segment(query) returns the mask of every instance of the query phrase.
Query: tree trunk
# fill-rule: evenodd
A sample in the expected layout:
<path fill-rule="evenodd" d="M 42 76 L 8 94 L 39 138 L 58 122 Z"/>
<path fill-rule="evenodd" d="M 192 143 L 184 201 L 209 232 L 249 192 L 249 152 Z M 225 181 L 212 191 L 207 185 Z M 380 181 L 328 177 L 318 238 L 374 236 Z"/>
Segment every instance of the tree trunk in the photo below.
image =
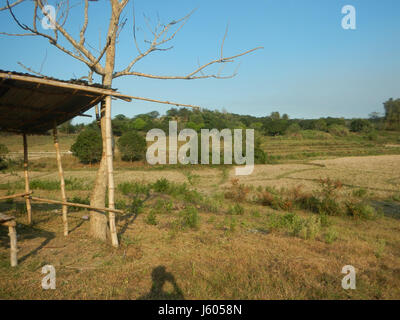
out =
<path fill-rule="evenodd" d="M 91 198 L 90 205 L 97 207 L 105 207 L 105 199 L 107 184 L 107 161 L 105 151 L 106 151 L 105 138 L 105 128 L 104 105 L 102 102 L 101 109 L 101 122 L 100 120 L 103 142 L 103 148 L 102 157 L 95 181 L 95 184 Z M 90 235 L 95 238 L 106 242 L 107 236 L 107 219 L 106 214 L 95 211 L 90 211 Z"/>
<path fill-rule="evenodd" d="M 111 138 L 112 134 L 111 121 L 111 97 L 106 97 L 107 104 L 103 101 L 101 111 L 101 127 L 103 142 L 103 153 L 96 179 L 95 185 L 91 199 L 91 205 L 99 207 L 105 207 L 105 200 L 107 188 L 107 183 L 109 188 L 108 192 L 109 202 L 109 208 L 114 208 L 114 187 Z M 105 71 L 102 81 L 103 86 L 112 87 L 113 74 L 115 65 L 115 51 L 116 39 L 118 28 L 118 24 L 122 10 L 124 6 L 120 5 L 118 1 L 111 1 L 112 9 L 108 31 L 107 38 L 110 42 L 106 52 Z M 107 219 L 106 215 L 98 212 L 91 212 L 91 235 L 97 239 L 106 240 L 108 232 Z M 115 222 L 115 213 L 109 213 L 110 230 L 111 238 L 113 246 L 117 247 L 118 245 Z"/>

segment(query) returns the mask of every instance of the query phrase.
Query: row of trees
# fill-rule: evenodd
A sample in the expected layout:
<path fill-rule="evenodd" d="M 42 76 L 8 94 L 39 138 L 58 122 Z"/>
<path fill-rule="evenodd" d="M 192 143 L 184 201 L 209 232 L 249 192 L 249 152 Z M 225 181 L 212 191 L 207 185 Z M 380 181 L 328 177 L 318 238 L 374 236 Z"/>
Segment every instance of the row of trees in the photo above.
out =
<path fill-rule="evenodd" d="M 169 109 L 163 117 L 156 111 L 137 115 L 132 118 L 127 117 L 124 115 L 117 115 L 112 121 L 113 135 L 119 137 L 126 132 L 133 131 L 145 133 L 154 128 L 158 128 L 168 132 L 169 126 L 169 121 L 174 120 L 178 121 L 178 129 L 189 128 L 196 130 L 198 133 L 202 129 L 216 129 L 221 130 L 225 128 L 232 129 L 242 129 L 251 128 L 263 135 L 274 136 L 297 132 L 303 130 L 316 130 L 326 132 L 335 132 L 338 128 L 343 130 L 345 129 L 355 132 L 368 132 L 374 129 L 393 129 L 400 128 L 397 124 L 400 118 L 394 106 L 387 117 L 378 117 L 374 116 L 369 119 L 353 119 L 335 118 L 331 117 L 316 119 L 289 119 L 287 113 L 281 116 L 279 112 L 272 112 L 269 116 L 261 117 L 256 117 L 248 115 L 240 115 L 221 111 L 180 109 Z M 60 131 L 67 133 L 75 133 L 79 132 L 87 127 L 92 128 L 97 128 L 97 123 L 94 122 L 86 126 L 80 124 L 75 126 L 70 123 L 65 124 L 61 127 Z"/>

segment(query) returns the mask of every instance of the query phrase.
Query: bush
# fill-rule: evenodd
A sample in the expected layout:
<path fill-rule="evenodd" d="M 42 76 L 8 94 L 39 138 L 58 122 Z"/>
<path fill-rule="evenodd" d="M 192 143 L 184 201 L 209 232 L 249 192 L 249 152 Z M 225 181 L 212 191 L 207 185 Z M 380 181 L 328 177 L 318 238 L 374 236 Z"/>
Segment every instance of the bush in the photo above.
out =
<path fill-rule="evenodd" d="M 301 130 L 301 128 L 299 124 L 298 123 L 294 123 L 290 125 L 286 130 L 286 134 L 292 134 L 299 133 Z"/>
<path fill-rule="evenodd" d="M 378 218 L 378 214 L 374 208 L 369 205 L 362 202 L 346 201 L 345 203 L 347 211 L 346 214 L 356 219 L 370 220 Z"/>
<path fill-rule="evenodd" d="M 118 147 L 121 154 L 121 159 L 124 161 L 136 161 L 141 160 L 145 157 L 146 147 L 147 147 L 145 138 L 135 131 L 129 131 L 121 135 L 118 141 Z"/>
<path fill-rule="evenodd" d="M 89 128 L 80 133 L 71 148 L 73 155 L 77 157 L 82 163 L 89 164 L 95 163 L 100 161 L 102 156 L 102 139 L 100 130 Z"/>
<path fill-rule="evenodd" d="M 334 229 L 333 228 L 329 228 L 325 234 L 324 233 L 325 242 L 329 244 L 330 244 L 337 240 L 338 236 L 338 232 Z"/>
<path fill-rule="evenodd" d="M 169 181 L 165 178 L 160 178 L 162 179 L 158 179 L 152 186 L 155 192 L 163 193 L 167 193 L 167 192 L 169 189 L 170 184 Z"/>
<path fill-rule="evenodd" d="M 228 211 L 228 214 L 233 215 L 243 215 L 244 213 L 244 209 L 241 205 L 237 204 L 234 204 L 236 205 L 230 207 Z"/>
<path fill-rule="evenodd" d="M 156 218 L 156 214 L 154 210 L 151 210 L 148 214 L 145 220 L 146 223 L 150 225 L 157 225 L 158 223 Z"/>
<path fill-rule="evenodd" d="M 180 225 L 184 228 L 188 227 L 194 229 L 198 229 L 199 225 L 199 220 L 200 220 L 197 209 L 196 208 L 191 206 L 192 207 L 188 207 L 182 211 L 180 213 L 181 220 L 180 221 Z"/>
<path fill-rule="evenodd" d="M 232 179 L 231 182 L 231 187 L 229 191 L 225 193 L 225 198 L 240 202 L 244 202 L 250 190 L 248 187 L 243 184 L 239 184 L 239 180 L 237 179 Z"/>
<path fill-rule="evenodd" d="M 257 164 L 266 164 L 267 162 L 267 155 L 261 148 L 257 147 L 255 147 L 254 152 L 254 163 Z"/>
<path fill-rule="evenodd" d="M 364 119 L 355 119 L 357 120 L 353 120 L 350 125 L 350 128 L 352 132 L 368 132 L 372 129 L 372 125 L 371 124 L 368 120 Z"/>
<path fill-rule="evenodd" d="M 321 229 L 321 225 L 320 218 L 316 216 L 312 216 L 306 219 L 303 218 L 293 213 L 289 213 L 282 215 L 274 214 L 270 215 L 267 223 L 269 228 L 276 229 L 283 229 L 287 231 L 290 235 L 300 237 L 304 239 L 314 239 L 320 233 Z"/>
<path fill-rule="evenodd" d="M 347 136 L 349 135 L 349 131 L 346 127 L 341 125 L 333 124 L 328 127 L 328 132 L 333 135 L 336 136 L 342 137 Z"/>

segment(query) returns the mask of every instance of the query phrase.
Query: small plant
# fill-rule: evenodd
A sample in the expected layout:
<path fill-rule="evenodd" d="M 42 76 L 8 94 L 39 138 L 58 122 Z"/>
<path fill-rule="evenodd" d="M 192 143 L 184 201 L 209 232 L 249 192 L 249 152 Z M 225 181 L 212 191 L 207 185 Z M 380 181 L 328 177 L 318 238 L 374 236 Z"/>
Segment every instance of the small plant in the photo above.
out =
<path fill-rule="evenodd" d="M 386 241 L 383 239 L 378 239 L 375 248 L 374 253 L 377 258 L 381 258 L 384 253 L 386 245 Z"/>
<path fill-rule="evenodd" d="M 119 184 L 117 188 L 123 195 L 134 196 L 143 195 L 148 196 L 150 193 L 150 186 L 143 183 L 137 182 L 125 182 L 120 184 Z"/>
<path fill-rule="evenodd" d="M 337 191 L 341 189 L 343 185 L 341 181 L 337 180 L 333 180 L 328 177 L 329 178 L 321 179 L 320 178 L 319 182 L 321 189 L 321 193 L 324 198 L 329 198 L 338 196 L 337 195 Z"/>
<path fill-rule="evenodd" d="M 192 229 L 197 229 L 199 228 L 199 224 L 200 218 L 198 212 L 196 208 L 191 206 L 192 207 L 187 207 L 187 208 L 180 212 L 180 224 L 182 228 L 184 228 L 188 227 Z"/>
<path fill-rule="evenodd" d="M 353 190 L 352 195 L 355 197 L 362 198 L 366 196 L 367 194 L 367 190 L 364 188 L 358 188 L 360 189 Z"/>
<path fill-rule="evenodd" d="M 170 186 L 170 182 L 166 179 L 164 178 L 160 178 L 162 179 L 159 179 L 154 183 L 152 185 L 153 190 L 156 192 L 163 193 L 167 193 L 167 190 L 168 192 Z"/>
<path fill-rule="evenodd" d="M 261 215 L 259 211 L 254 209 L 251 211 L 251 215 L 256 218 L 262 217 L 261 216 Z"/>
<path fill-rule="evenodd" d="M 250 191 L 250 188 L 242 184 L 239 184 L 239 180 L 237 179 L 232 179 L 231 182 L 231 187 L 229 191 L 225 193 L 225 197 L 226 199 L 230 199 L 239 202 L 243 202 L 245 201 L 247 196 Z"/>
<path fill-rule="evenodd" d="M 231 206 L 228 211 L 228 214 L 233 215 L 243 215 L 244 213 L 244 209 L 240 204 L 236 204 L 232 206 Z"/>
<path fill-rule="evenodd" d="M 194 186 L 195 185 L 199 182 L 200 176 L 196 174 L 193 174 L 189 171 L 185 171 L 184 173 L 186 176 L 190 185 Z"/>
<path fill-rule="evenodd" d="M 334 229 L 333 228 L 329 228 L 324 235 L 325 242 L 329 244 L 330 244 L 337 240 L 338 236 L 338 232 Z"/>
<path fill-rule="evenodd" d="M 321 229 L 321 224 L 319 216 L 312 216 L 306 219 L 303 218 L 293 213 L 288 213 L 284 215 L 271 214 L 268 219 L 267 224 L 269 228 L 274 229 L 284 229 L 289 234 L 293 236 L 300 237 L 304 239 L 314 239 L 320 233 Z"/>
<path fill-rule="evenodd" d="M 146 223 L 150 225 L 157 225 L 158 223 L 156 218 L 156 214 L 154 210 L 150 210 L 150 211 L 147 216 L 145 220 Z"/>
<path fill-rule="evenodd" d="M 378 215 L 375 209 L 369 205 L 362 202 L 346 201 L 345 203 L 347 216 L 348 215 L 356 219 L 370 220 L 375 219 L 379 216 Z"/>

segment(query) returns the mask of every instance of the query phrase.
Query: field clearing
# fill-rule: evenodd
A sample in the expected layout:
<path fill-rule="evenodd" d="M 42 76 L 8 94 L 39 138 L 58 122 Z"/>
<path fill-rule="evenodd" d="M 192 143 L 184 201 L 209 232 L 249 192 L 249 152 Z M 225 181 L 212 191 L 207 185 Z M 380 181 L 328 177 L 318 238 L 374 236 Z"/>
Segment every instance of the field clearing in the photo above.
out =
<path fill-rule="evenodd" d="M 272 165 L 256 165 L 253 175 L 239 178 L 241 183 L 254 189 L 268 187 L 290 189 L 302 184 L 308 192 L 317 188 L 319 179 L 329 177 L 341 180 L 344 185 L 340 195 L 344 197 L 361 188 L 366 189 L 368 199 L 378 204 L 387 215 L 372 221 L 355 220 L 348 217 L 328 217 L 332 227 L 323 229 L 315 239 L 305 239 L 293 236 L 282 230 L 271 229 L 267 223 L 271 215 L 285 213 L 249 202 L 241 203 L 245 211 L 240 215 L 228 214 L 230 207 L 236 203 L 223 197 L 235 175 L 232 167 L 210 168 L 192 167 L 173 169 L 142 169 L 138 167 L 133 170 L 118 169 L 115 176 L 116 184 L 134 181 L 152 183 L 163 177 L 177 184 L 186 183 L 187 189 L 197 190 L 210 204 L 218 200 L 221 204 L 218 210 L 206 211 L 199 207 L 200 225 L 195 229 L 178 229 L 174 227 L 182 209 L 188 205 L 184 201 L 157 194 L 146 203 L 143 212 L 135 215 L 129 214 L 118 219 L 118 228 L 121 247 L 117 249 L 88 237 L 89 221 L 82 218 L 88 215 L 87 211 L 69 212 L 71 234 L 66 240 L 63 236 L 60 211 L 58 206 L 35 203 L 33 207 L 34 226 L 27 226 L 22 201 L 0 204 L 0 210 L 17 216 L 20 265 L 14 269 L 9 268 L 8 238 L 5 228 L 0 228 L 0 299 L 61 299 L 184 299 L 400 299 L 400 202 L 387 200 L 400 192 L 400 155 L 351 157 Z M 57 289 L 50 292 L 41 289 L 41 267 L 46 264 L 53 264 L 57 271 Z M 349 264 L 355 266 L 357 271 L 357 290 L 346 291 L 341 288 L 342 267 Z M 66 178 L 92 183 L 96 173 L 94 168 L 66 171 Z M 19 192 L 18 181 L 23 180 L 21 171 L 0 174 L 0 185 L 9 182 Z M 157 209 L 157 225 L 151 225 L 148 221 L 149 212 L 158 206 L 160 199 L 171 201 L 172 209 L 167 211 Z M 57 180 L 57 172 L 31 171 L 31 180 Z M 59 191 L 34 190 L 35 195 L 59 200 Z M 89 190 L 67 190 L 67 197 L 89 197 Z M 295 209 L 297 216 L 306 219 L 316 214 Z M 333 229 L 337 233 L 335 242 L 327 241 L 326 235 Z M 117 201 L 128 201 L 129 197 L 117 192 Z M 4 195 L 9 191 L 2 187 L 0 194 Z"/>

